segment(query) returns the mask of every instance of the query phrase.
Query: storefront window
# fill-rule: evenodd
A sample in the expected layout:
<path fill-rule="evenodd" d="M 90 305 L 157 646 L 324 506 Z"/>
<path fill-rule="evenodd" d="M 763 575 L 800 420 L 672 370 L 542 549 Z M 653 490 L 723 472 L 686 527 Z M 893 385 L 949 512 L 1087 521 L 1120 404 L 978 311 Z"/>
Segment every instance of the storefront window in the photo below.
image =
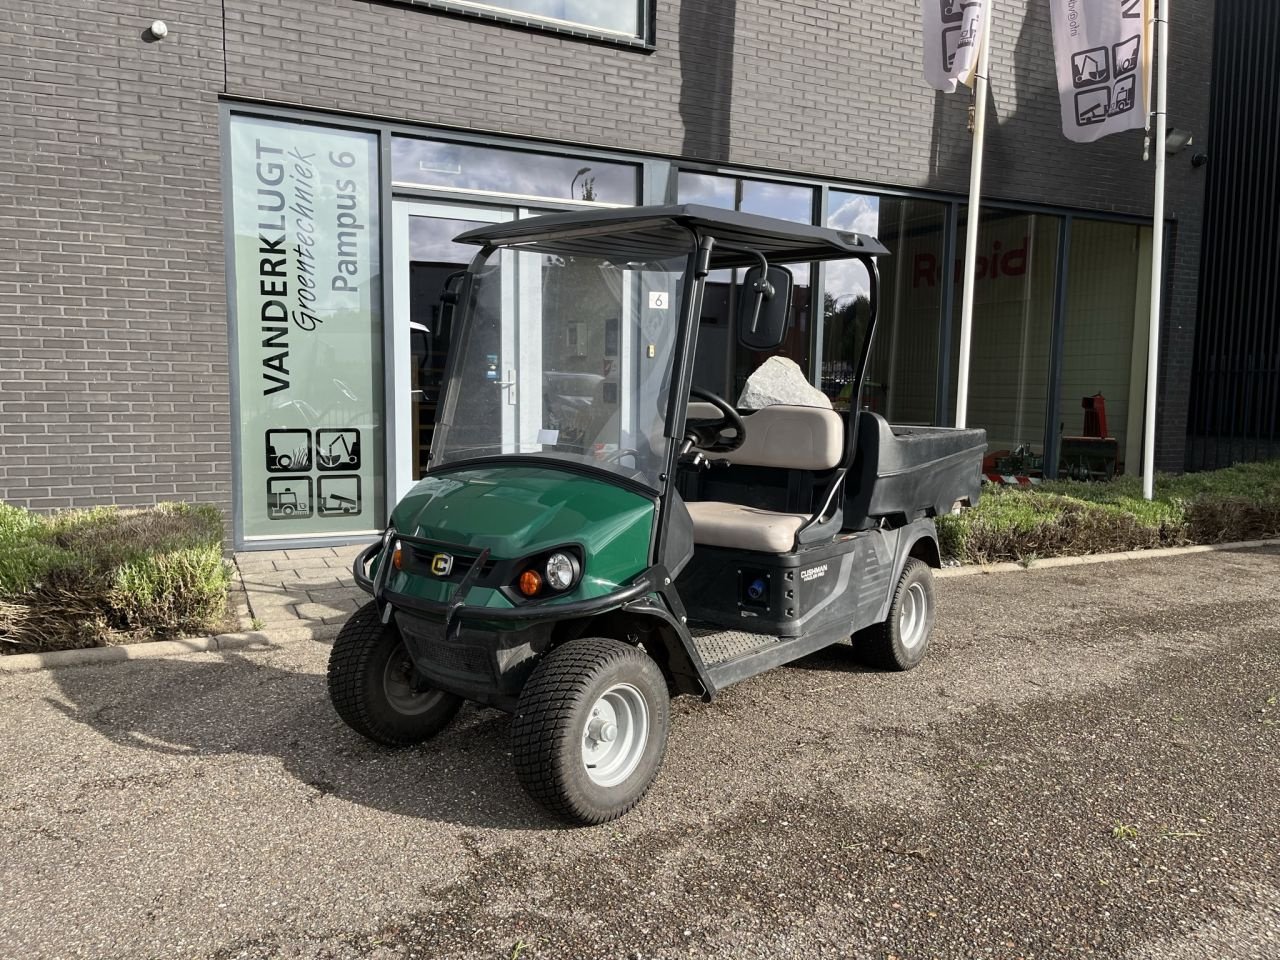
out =
<path fill-rule="evenodd" d="M 638 202 L 638 166 L 628 164 L 407 137 L 393 137 L 392 142 L 392 178 L 397 186 L 435 188 L 474 193 L 495 193 L 518 197 L 594 202 L 600 204 L 630 206 Z"/>
<path fill-rule="evenodd" d="M 735 397 L 740 394 L 749 376 L 771 356 L 782 356 L 794 361 L 808 377 L 810 373 L 812 310 L 812 270 L 809 264 L 783 264 L 794 278 L 793 284 L 791 316 L 783 342 L 777 349 L 765 352 L 752 351 L 737 344 L 735 354 L 733 392 Z M 742 279 L 743 271 L 737 271 L 739 284 Z"/>
<path fill-rule="evenodd" d="M 418 0 L 428 5 L 492 15 L 497 10 L 534 22 L 562 28 L 585 27 L 591 30 L 633 38 L 644 39 L 645 7 L 641 0 L 487 0 L 483 3 L 470 0 Z"/>
<path fill-rule="evenodd" d="M 442 298 L 449 278 L 465 269 L 477 250 L 474 246 L 455 243 L 453 238 L 468 230 L 482 226 L 482 222 L 443 216 L 414 215 L 408 218 L 409 235 L 410 386 L 411 390 L 412 476 L 415 481 L 423 476 L 428 465 L 439 406 L 443 398 L 445 369 L 453 332 L 445 322 Z"/>
<path fill-rule="evenodd" d="M 735 209 L 737 182 L 735 178 L 690 172 L 679 173 L 678 188 L 679 202 L 683 204 L 697 204 L 730 210 Z"/>
<path fill-rule="evenodd" d="M 730 176 L 684 171 L 678 174 L 678 202 L 684 204 L 697 204 L 761 215 L 808 224 L 813 222 L 815 190 L 811 187 L 777 182 L 736 178 Z"/>
<path fill-rule="evenodd" d="M 1056 287 L 1060 217 L 989 209 L 983 211 L 979 230 L 970 367 L 967 425 L 987 430 L 989 469 L 1004 473 L 1040 476 L 1046 472 L 1043 460 Z M 961 304 L 960 294 L 965 234 L 964 213 L 957 228 L 956 294 L 952 322 L 951 346 L 953 375 L 958 369 Z M 934 282 L 941 282 L 940 267 Z"/>
<path fill-rule="evenodd" d="M 391 136 L 391 170 L 379 171 L 379 134 L 232 114 L 230 121 L 230 275 L 235 354 L 239 484 L 238 536 L 244 540 L 365 534 L 384 523 L 388 433 L 384 411 L 384 284 L 379 217 L 381 176 L 395 185 L 478 194 L 477 203 L 416 208 L 396 235 L 396 284 L 407 282 L 406 338 L 410 364 L 404 386 L 414 399 L 397 420 L 397 483 L 421 476 L 431 449 L 444 360 L 452 344 L 438 312 L 441 286 L 474 252 L 453 243 L 455 235 L 493 216 L 495 197 L 528 199 L 503 208 L 512 217 L 571 202 L 623 206 L 641 202 L 641 164 L 419 137 Z M 988 208 L 980 223 L 968 423 L 988 430 L 988 471 L 1098 477 L 1129 470 L 1137 457 L 1143 396 L 1150 227 L 1074 217 L 1067 276 L 1058 277 L 1060 217 Z M 827 263 L 821 292 L 808 265 L 787 265 L 795 277 L 791 321 L 779 354 L 791 358 L 842 409 L 856 402 L 900 424 L 954 423 L 964 236 L 963 207 L 954 237 L 954 257 L 946 263 L 950 203 L 881 195 L 831 188 L 827 226 L 878 237 L 891 252 L 880 260 L 880 320 L 860 401 L 852 397 L 854 370 L 869 314 L 870 276 L 854 261 Z M 740 348 L 733 325 L 744 271 L 719 270 L 707 279 L 693 381 L 734 401 L 765 355 Z M 818 194 L 813 186 L 729 174 L 681 171 L 677 200 L 810 224 Z M 1059 284 L 1064 283 L 1060 357 L 1051 365 Z M 599 375 L 593 370 L 563 367 L 566 384 Z M 412 433 L 411 468 L 400 473 L 407 433 Z M 822 370 L 813 369 L 814 336 L 821 336 Z M 1049 381 L 1053 368 L 1062 372 L 1058 395 Z M 951 317 L 942 317 L 948 288 L 953 292 Z M 938 367 L 949 348 L 950 371 Z"/>
<path fill-rule="evenodd" d="M 1058 420 L 1060 474 L 1082 478 L 1104 478 L 1127 469 L 1136 472 L 1140 443 L 1147 326 L 1136 319 L 1148 314 L 1151 231 L 1149 227 L 1076 218 L 1072 222 Z"/>
<path fill-rule="evenodd" d="M 806 374 L 810 375 L 813 273 L 807 264 L 785 264 L 795 277 L 791 316 L 783 344 L 775 351 L 760 353 L 739 347 L 732 328 L 743 270 L 715 270 L 707 278 L 694 376 L 695 384 L 735 401 L 749 376 L 770 355 L 781 355 L 795 361 Z M 812 224 L 815 189 L 798 185 L 684 171 L 678 175 L 678 203 L 699 204 Z"/>
<path fill-rule="evenodd" d="M 897 424 L 931 424 L 935 421 L 939 324 L 943 294 L 939 266 L 943 261 L 947 205 L 940 202 L 834 191 L 829 196 L 828 227 L 876 236 L 891 252 L 878 260 L 881 281 L 878 323 L 862 395 L 862 407 L 879 413 Z M 856 261 L 839 261 L 827 265 L 824 298 L 823 371 L 822 386 L 838 408 L 849 407 L 855 358 L 852 345 L 861 343 L 871 283 L 865 266 Z"/>
<path fill-rule="evenodd" d="M 807 224 L 813 223 L 814 191 L 811 187 L 765 181 L 743 180 L 741 187 L 741 201 L 738 208 L 743 212 L 750 213 Z"/>
<path fill-rule="evenodd" d="M 235 412 L 239 428 L 241 531 L 245 539 L 357 533 L 380 528 L 384 518 L 384 444 L 378 142 L 375 134 L 233 115 L 230 134 L 233 310 L 238 378 Z"/>

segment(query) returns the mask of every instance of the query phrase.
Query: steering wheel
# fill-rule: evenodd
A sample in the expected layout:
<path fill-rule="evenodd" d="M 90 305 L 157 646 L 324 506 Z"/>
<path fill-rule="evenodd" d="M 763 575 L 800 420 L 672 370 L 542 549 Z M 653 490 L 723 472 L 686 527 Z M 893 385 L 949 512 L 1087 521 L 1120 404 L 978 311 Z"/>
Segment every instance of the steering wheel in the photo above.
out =
<path fill-rule="evenodd" d="M 685 442 L 686 448 L 697 447 L 704 451 L 718 453 L 729 452 L 740 448 L 746 440 L 746 425 L 737 410 L 717 395 L 697 387 L 691 387 L 689 397 L 705 401 L 716 407 L 721 415 L 713 419 L 688 419 L 686 423 Z M 731 426 L 735 435 L 726 438 L 724 431 Z"/>

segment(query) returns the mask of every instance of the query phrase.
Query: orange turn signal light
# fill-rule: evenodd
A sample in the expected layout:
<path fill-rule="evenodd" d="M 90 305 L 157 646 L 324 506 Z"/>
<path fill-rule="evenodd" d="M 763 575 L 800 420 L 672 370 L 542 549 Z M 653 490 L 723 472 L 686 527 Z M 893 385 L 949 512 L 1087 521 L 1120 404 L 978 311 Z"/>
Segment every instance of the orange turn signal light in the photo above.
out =
<path fill-rule="evenodd" d="M 392 564 L 394 568 L 398 570 L 402 569 L 402 550 L 398 545 L 394 550 L 392 556 Z"/>
<path fill-rule="evenodd" d="M 542 578 L 535 570 L 527 569 L 521 575 L 519 579 L 518 584 L 521 593 L 527 597 L 532 597 L 538 594 L 542 586 Z"/>

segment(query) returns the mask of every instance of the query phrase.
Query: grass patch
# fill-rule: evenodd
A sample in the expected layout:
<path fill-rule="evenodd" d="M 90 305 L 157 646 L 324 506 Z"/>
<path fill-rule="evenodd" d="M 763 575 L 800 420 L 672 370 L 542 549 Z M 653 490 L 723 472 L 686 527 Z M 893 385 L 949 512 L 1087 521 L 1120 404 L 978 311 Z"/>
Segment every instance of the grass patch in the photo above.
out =
<path fill-rule="evenodd" d="M 43 516 L 0 503 L 0 652 L 9 653 L 73 648 L 154 639 L 215 629 L 226 623 L 230 571 L 222 556 L 223 521 L 216 507 L 185 504 L 162 504 L 146 510 L 99 508 Z"/>
<path fill-rule="evenodd" d="M 1038 557 L 1082 555 L 1188 544 L 1205 544 L 1280 537 L 1280 461 L 1236 465 L 1222 470 L 1176 476 L 1157 475 L 1154 501 L 1143 500 L 1140 478 L 1123 477 L 1109 483 L 1066 481 L 1046 483 L 1035 488 L 986 487 L 978 507 L 937 520 L 943 555 L 968 563 L 1025 561 Z"/>

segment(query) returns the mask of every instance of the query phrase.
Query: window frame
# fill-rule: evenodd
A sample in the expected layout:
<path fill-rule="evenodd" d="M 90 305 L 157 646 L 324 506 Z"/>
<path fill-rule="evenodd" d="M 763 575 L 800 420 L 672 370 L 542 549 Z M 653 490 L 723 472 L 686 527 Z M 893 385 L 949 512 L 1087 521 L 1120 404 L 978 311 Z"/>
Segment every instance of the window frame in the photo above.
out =
<path fill-rule="evenodd" d="M 424 8 L 447 14 L 494 23 L 623 47 L 651 53 L 656 49 L 655 40 L 656 0 L 636 0 L 638 32 L 634 35 L 577 22 L 525 13 L 502 6 L 502 0 L 486 3 L 481 0 L 388 0 L 398 5 Z"/>
<path fill-rule="evenodd" d="M 397 191 L 424 191 L 448 194 L 460 197 L 491 197 L 498 195 L 521 202 L 527 202 L 537 205 L 556 204 L 571 208 L 591 208 L 614 209 L 643 204 L 644 191 L 644 161 L 595 156 L 587 152 L 579 153 L 534 149 L 449 136 L 412 134 L 391 128 L 388 137 L 388 175 L 391 187 Z M 395 143 L 416 141 L 449 147 L 454 146 L 468 150 L 483 150 L 518 157 L 522 155 L 582 163 L 587 161 L 619 167 L 628 167 L 632 170 L 635 201 L 631 204 L 532 194 L 521 194 L 488 189 L 463 187 L 445 184 L 432 184 L 397 179 L 395 167 Z"/>

